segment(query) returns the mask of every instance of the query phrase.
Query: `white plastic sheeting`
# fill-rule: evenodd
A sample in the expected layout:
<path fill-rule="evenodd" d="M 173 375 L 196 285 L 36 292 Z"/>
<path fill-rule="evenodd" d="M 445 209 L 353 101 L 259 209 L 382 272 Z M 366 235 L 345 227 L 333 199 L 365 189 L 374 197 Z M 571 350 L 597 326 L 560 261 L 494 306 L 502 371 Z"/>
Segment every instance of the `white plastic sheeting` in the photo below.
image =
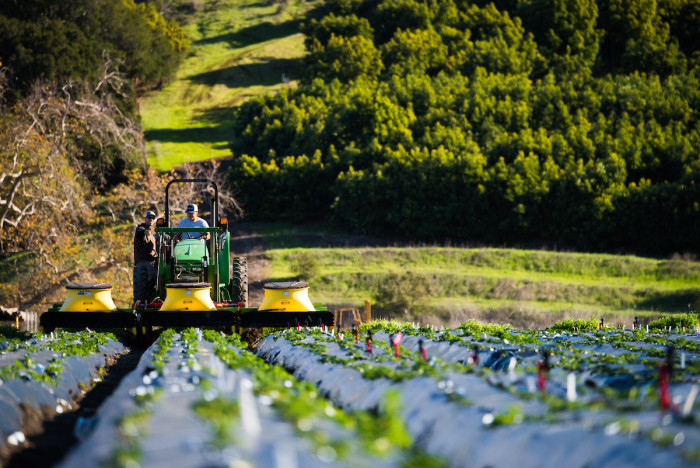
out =
<path fill-rule="evenodd" d="M 23 360 L 27 357 L 31 357 L 35 372 L 43 373 L 51 360 L 58 359 L 62 365 L 61 374 L 55 377 L 57 384 L 53 385 L 33 379 L 29 373 L 22 371 L 20 377 L 0 382 L 0 446 L 17 445 L 24 441 L 22 407 L 32 408 L 38 412 L 47 409 L 51 412 L 61 412 L 70 407 L 73 395 L 79 393 L 82 386 L 89 386 L 97 376 L 98 370 L 106 365 L 106 357 L 115 356 L 124 352 L 123 344 L 110 340 L 107 344 L 99 346 L 100 351 L 87 356 L 64 356 L 59 353 L 41 348 L 53 340 L 46 336 L 43 340 L 32 339 L 30 344 L 41 349 L 34 351 L 23 348 L 0 354 L 0 366 L 10 365 L 17 360 Z"/>
<path fill-rule="evenodd" d="M 261 397 L 253 393 L 253 383 L 250 373 L 244 370 L 228 368 L 215 354 L 212 343 L 200 340 L 195 347 L 185 350 L 182 342 L 175 340 L 167 355 L 163 375 L 149 371 L 155 344 L 145 352 L 137 368 L 122 381 L 114 393 L 103 403 L 95 417 L 94 428 L 77 447 L 72 450 L 58 467 L 109 465 L 114 463 L 114 453 L 120 442 L 119 421 L 123 415 L 134 412 L 137 408 L 132 395 L 158 389 L 163 391 L 151 406 L 147 424 L 146 436 L 140 439 L 141 466 L 154 467 L 250 466 L 280 468 L 346 466 L 398 466 L 397 458 L 391 457 L 376 459 L 361 453 L 353 454 L 352 460 L 338 460 L 333 453 L 328 453 L 313 446 L 312 441 L 298 435 L 296 427 L 279 416 L 268 398 Z M 197 400 L 217 396 L 239 400 L 240 418 L 231 421 L 234 432 L 234 442 L 222 449 L 211 447 L 212 429 L 194 414 L 191 407 Z M 355 435 L 329 421 L 321 423 L 323 429 L 331 439 L 351 438 Z M 205 390 L 200 384 L 204 378 L 211 380 L 211 389 Z"/>
<path fill-rule="evenodd" d="M 379 405 L 387 388 L 399 390 L 403 400 L 402 416 L 416 443 L 427 451 L 447 458 L 451 466 L 536 467 L 587 466 L 688 466 L 680 451 L 671 446 L 661 447 L 648 438 L 620 433 L 619 425 L 615 426 L 618 415 L 609 411 L 577 411 L 568 417 L 549 415 L 547 406 L 538 400 L 525 400 L 489 384 L 474 374 L 445 373 L 441 381 L 423 377 L 396 382 L 385 379 L 366 380 L 360 371 L 339 364 L 323 363 L 320 356 L 305 348 L 294 345 L 282 337 L 267 336 L 257 347 L 257 354 L 269 362 L 285 367 L 297 377 L 313 383 L 340 408 L 371 409 Z M 643 432 L 662 426 L 670 435 L 682 433 L 689 448 L 700 446 L 699 434 L 695 427 L 662 420 L 660 414 L 650 412 L 637 415 L 638 431 Z M 429 356 L 438 356 L 448 362 L 466 362 L 471 351 L 468 347 L 423 339 Z M 525 420 L 516 424 L 491 427 L 494 415 L 506 413 L 514 405 L 518 405 Z M 334 343 L 327 343 L 327 355 L 347 358 L 351 357 Z M 469 401 L 468 405 L 451 402 L 445 391 L 446 386 Z M 418 337 L 408 336 L 401 344 L 410 350 L 418 351 Z M 387 341 L 388 335 L 377 332 L 374 341 Z M 566 379 L 557 389 L 566 396 Z M 374 361 L 372 365 L 396 365 L 395 363 Z M 552 416 L 556 422 L 548 423 L 546 416 Z M 526 416 L 538 416 L 531 423 Z M 490 355 L 482 353 L 482 363 Z"/>

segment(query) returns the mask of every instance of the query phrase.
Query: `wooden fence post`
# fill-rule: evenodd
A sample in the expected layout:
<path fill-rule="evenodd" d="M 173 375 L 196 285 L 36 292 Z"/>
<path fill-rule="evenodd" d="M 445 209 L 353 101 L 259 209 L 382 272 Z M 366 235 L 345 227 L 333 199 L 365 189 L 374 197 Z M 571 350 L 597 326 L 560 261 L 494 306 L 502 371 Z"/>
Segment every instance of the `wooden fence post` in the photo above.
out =
<path fill-rule="evenodd" d="M 339 331 L 341 327 L 342 321 L 342 311 L 341 313 L 340 309 L 336 309 L 335 314 L 335 325 L 336 331 Z"/>

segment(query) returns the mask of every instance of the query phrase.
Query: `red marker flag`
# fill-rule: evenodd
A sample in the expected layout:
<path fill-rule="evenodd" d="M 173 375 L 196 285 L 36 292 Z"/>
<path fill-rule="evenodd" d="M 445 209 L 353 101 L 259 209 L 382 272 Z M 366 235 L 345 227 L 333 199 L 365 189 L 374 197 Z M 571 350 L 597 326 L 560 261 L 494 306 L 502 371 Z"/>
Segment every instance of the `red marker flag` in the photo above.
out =
<path fill-rule="evenodd" d="M 399 359 L 399 345 L 401 341 L 402 336 L 402 332 L 398 332 L 393 338 L 392 341 L 395 348 L 395 357 Z"/>

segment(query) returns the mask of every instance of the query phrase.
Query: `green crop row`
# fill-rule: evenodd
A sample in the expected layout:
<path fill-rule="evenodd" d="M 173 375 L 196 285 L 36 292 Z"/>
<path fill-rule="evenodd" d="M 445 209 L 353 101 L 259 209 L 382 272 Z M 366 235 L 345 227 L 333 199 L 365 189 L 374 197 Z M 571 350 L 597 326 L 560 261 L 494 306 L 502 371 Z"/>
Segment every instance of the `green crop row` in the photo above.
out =
<path fill-rule="evenodd" d="M 411 447 L 413 442 L 399 415 L 400 399 L 397 394 L 388 393 L 374 415 L 364 411 L 354 411 L 350 414 L 337 409 L 319 395 L 318 389 L 312 384 L 298 380 L 279 367 L 270 365 L 246 351 L 236 335 L 224 338 L 215 332 L 204 331 L 205 339 L 214 342 L 216 354 L 231 368 L 245 370 L 251 373 L 254 393 L 272 398 L 272 405 L 283 418 L 291 422 L 297 427 L 304 427 L 303 432 L 311 432 L 310 437 L 318 443 L 329 444 L 340 458 L 351 456 L 348 452 L 350 445 L 344 440 L 328 440 L 321 429 L 312 422 L 317 419 L 330 420 L 356 435 L 361 441 L 366 451 L 371 454 L 381 456 L 397 452 L 403 453 L 403 466 L 443 466 L 441 461 Z M 418 461 L 427 465 L 417 465 Z"/>
<path fill-rule="evenodd" d="M 0 368 L 0 379 L 8 379 L 25 377 L 55 385 L 63 372 L 63 360 L 69 356 L 87 356 L 99 352 L 99 346 L 107 344 L 109 340 L 117 341 L 112 333 L 69 332 L 60 331 L 55 333 L 55 338 L 42 345 L 25 343 L 28 338 L 26 334 L 18 334 L 23 338 L 12 338 L 6 351 L 13 351 L 21 348 L 28 352 L 22 359 L 17 359 L 12 363 Z M 50 350 L 56 353 L 46 366 L 40 365 L 34 359 L 31 354 L 43 349 Z M 14 332 L 9 332 L 9 336 L 15 336 Z"/>

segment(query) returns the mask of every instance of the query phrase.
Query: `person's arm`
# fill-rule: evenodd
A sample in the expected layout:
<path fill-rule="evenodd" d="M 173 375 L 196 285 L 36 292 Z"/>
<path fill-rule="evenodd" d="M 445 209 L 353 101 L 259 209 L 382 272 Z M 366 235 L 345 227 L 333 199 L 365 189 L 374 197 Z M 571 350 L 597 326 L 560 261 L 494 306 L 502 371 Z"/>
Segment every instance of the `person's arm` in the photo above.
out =
<path fill-rule="evenodd" d="M 144 234 L 143 239 L 144 243 L 149 244 L 147 243 L 153 242 L 154 246 L 156 241 L 154 233 L 150 228 L 148 229 L 144 229 Z"/>
<path fill-rule="evenodd" d="M 146 235 L 145 229 L 141 226 L 136 227 L 135 236 L 135 240 L 138 242 L 144 242 L 144 239 Z"/>

